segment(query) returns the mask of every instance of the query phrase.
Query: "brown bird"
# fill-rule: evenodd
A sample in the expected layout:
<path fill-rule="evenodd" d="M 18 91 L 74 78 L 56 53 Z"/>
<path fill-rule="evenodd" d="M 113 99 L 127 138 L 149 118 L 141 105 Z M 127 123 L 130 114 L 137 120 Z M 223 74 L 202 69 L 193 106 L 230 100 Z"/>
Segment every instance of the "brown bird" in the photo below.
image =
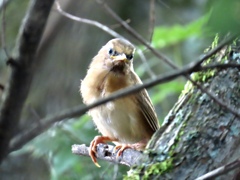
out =
<path fill-rule="evenodd" d="M 144 88 L 138 93 L 126 96 L 107 103 L 92 109 L 88 112 L 100 132 L 103 136 L 97 136 L 91 141 L 89 153 L 94 163 L 100 167 L 96 159 L 96 148 L 99 143 L 113 142 L 116 146 L 113 150 L 119 150 L 116 156 L 120 156 L 126 148 L 132 148 L 138 150 L 143 150 L 154 132 L 160 127 L 155 110 L 147 92 Z M 131 43 L 122 39 L 111 39 L 106 45 L 102 47 L 98 53 L 93 59 L 87 72 L 86 76 L 81 83 L 80 90 L 85 104 L 90 104 L 99 99 L 107 96 L 114 92 L 127 87 L 143 83 L 133 69 L 133 57 L 135 49 Z"/>

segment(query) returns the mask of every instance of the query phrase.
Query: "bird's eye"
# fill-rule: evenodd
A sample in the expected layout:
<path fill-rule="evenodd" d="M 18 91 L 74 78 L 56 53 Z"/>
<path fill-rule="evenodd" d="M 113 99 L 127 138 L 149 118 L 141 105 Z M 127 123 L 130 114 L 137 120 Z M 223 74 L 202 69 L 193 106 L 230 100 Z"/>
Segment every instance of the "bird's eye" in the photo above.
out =
<path fill-rule="evenodd" d="M 131 53 L 130 55 L 126 55 L 127 59 L 130 60 L 134 57 L 133 56 Z"/>
<path fill-rule="evenodd" d="M 119 53 L 111 48 L 111 50 L 110 48 L 108 53 L 110 54 L 108 55 L 115 56 L 119 55 Z"/>
<path fill-rule="evenodd" d="M 114 54 L 114 50 L 111 48 L 109 51 L 109 55 L 113 55 Z"/>

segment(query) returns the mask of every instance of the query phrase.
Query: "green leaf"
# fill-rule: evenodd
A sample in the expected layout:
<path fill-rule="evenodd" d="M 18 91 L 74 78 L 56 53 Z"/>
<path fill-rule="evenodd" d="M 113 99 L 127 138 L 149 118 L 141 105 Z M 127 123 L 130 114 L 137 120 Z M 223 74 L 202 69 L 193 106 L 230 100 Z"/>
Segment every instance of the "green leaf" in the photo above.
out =
<path fill-rule="evenodd" d="M 197 36 L 201 35 L 202 31 L 202 28 L 208 19 L 208 16 L 205 16 L 195 21 L 190 23 L 187 25 L 175 25 L 171 27 L 164 26 L 166 27 L 161 26 L 157 27 L 154 29 L 153 42 L 153 46 L 157 48 L 160 48 L 177 43 L 186 39 L 193 36 Z"/>
<path fill-rule="evenodd" d="M 239 33 L 240 29 L 240 20 L 239 16 L 240 12 L 240 4 L 239 0 L 233 0 L 229 1 L 223 0 L 218 0 L 216 1 L 212 1 L 211 8 L 212 6 L 211 13 L 209 20 L 207 24 L 208 28 L 210 29 L 213 34 L 218 33 L 225 35 L 225 34 L 230 32 L 235 33 Z"/>

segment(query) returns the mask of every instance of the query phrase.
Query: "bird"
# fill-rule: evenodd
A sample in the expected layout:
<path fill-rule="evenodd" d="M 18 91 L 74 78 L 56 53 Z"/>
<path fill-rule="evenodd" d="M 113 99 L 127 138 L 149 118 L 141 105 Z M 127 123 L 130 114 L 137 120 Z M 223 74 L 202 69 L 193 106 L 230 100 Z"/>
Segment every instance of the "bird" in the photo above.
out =
<path fill-rule="evenodd" d="M 99 143 L 104 143 L 111 142 L 115 144 L 114 152 L 118 151 L 117 153 L 117 157 L 121 156 L 125 149 L 130 148 L 137 150 L 144 150 L 148 142 L 152 136 L 160 127 L 155 109 L 145 88 L 141 90 L 141 91 L 106 103 L 89 110 L 88 113 L 92 118 L 97 128 L 101 135 L 97 136 L 91 141 L 89 149 L 89 155 L 96 166 L 101 167 L 97 162 L 96 155 L 96 148 Z M 107 42 L 99 51 L 90 64 L 85 77 L 81 82 L 80 89 L 84 104 L 88 105 L 102 98 L 106 97 L 119 90 L 132 86 L 142 84 L 141 80 L 134 70 L 133 65 L 133 59 L 135 48 L 128 40 L 120 38 L 116 38 Z"/>

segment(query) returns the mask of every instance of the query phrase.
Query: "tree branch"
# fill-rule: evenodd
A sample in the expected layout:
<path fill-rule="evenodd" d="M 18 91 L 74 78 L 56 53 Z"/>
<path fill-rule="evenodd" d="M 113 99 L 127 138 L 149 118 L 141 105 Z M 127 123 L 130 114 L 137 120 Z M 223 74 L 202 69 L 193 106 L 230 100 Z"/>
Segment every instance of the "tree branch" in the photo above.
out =
<path fill-rule="evenodd" d="M 180 70 L 176 70 L 172 72 L 157 76 L 155 79 L 148 80 L 143 83 L 143 84 L 126 88 L 122 90 L 120 90 L 112 94 L 105 98 L 100 99 L 93 103 L 87 106 L 82 105 L 69 109 L 60 112 L 40 120 L 40 122 L 42 122 L 40 126 L 38 124 L 28 130 L 24 130 L 24 133 L 16 135 L 16 136 L 12 142 L 10 148 L 9 152 L 16 150 L 20 148 L 28 142 L 47 129 L 53 124 L 59 121 L 80 116 L 87 112 L 90 109 L 103 104 L 105 103 L 127 95 L 135 93 L 145 88 L 148 88 L 161 83 L 167 82 L 173 79 L 178 77 L 183 74 L 190 74 L 193 72 L 211 69 L 212 68 L 218 68 L 218 65 L 212 66 L 211 65 L 209 69 L 207 66 L 196 68 L 192 63 Z M 240 64 L 220 64 L 219 67 L 223 69 L 226 68 L 232 67 L 236 68 L 240 68 Z M 239 116 L 240 118 L 240 114 L 239 112 Z"/>
<path fill-rule="evenodd" d="M 196 180 L 202 180 L 213 179 L 221 175 L 225 174 L 230 171 L 239 167 L 240 167 L 240 159 L 238 159 L 226 165 L 220 167 L 212 171 L 207 173 L 204 175 L 197 178 Z"/>
<path fill-rule="evenodd" d="M 171 59 L 170 59 L 166 56 L 160 53 L 149 44 L 143 37 L 132 28 L 117 15 L 104 1 L 105 0 L 96 0 L 96 2 L 100 4 L 106 11 L 109 15 L 111 15 L 117 22 L 121 24 L 124 29 L 136 39 L 149 49 L 153 54 L 167 64 L 174 69 L 178 68 L 177 67 L 172 61 Z"/>
<path fill-rule="evenodd" d="M 33 65 L 35 61 L 35 55 L 46 23 L 54 0 L 31 0 L 30 6 L 23 22 L 21 26 L 15 48 L 15 53 L 13 58 L 15 63 L 20 66 L 12 66 L 12 70 L 8 87 L 5 92 L 6 94 L 4 97 L 1 110 L 0 111 L 0 162 L 5 158 L 8 152 L 9 141 L 12 139 L 13 133 L 17 128 L 21 113 L 24 103 L 29 91 L 32 78 L 34 73 L 33 69 Z"/>
<path fill-rule="evenodd" d="M 120 38 L 125 39 L 125 38 L 105 25 L 102 24 L 97 21 L 92 20 L 79 17 L 72 15 L 68 13 L 61 9 L 61 7 L 58 1 L 56 0 L 55 4 L 56 4 L 57 11 L 62 15 L 66 17 L 75 21 L 76 21 L 90 25 L 94 26 L 113 36 L 113 37 L 117 37 Z"/>
<path fill-rule="evenodd" d="M 150 3 L 149 12 L 149 30 L 148 28 L 149 36 L 149 42 L 152 42 L 153 32 L 154 34 L 155 19 L 155 0 L 150 0 L 149 5 Z"/>
<path fill-rule="evenodd" d="M 106 161 L 124 165 L 129 166 L 133 166 L 139 164 L 140 162 L 146 155 L 145 155 L 139 151 L 138 151 L 131 149 L 126 149 L 121 156 L 117 158 L 116 155 L 116 154 L 118 154 L 113 152 L 114 146 L 106 144 L 98 144 L 96 151 L 97 151 L 96 156 L 99 159 L 105 160 Z M 84 144 L 80 145 L 72 145 L 72 153 L 77 155 L 84 156 L 89 156 L 89 147 L 88 147 Z"/>
<path fill-rule="evenodd" d="M 2 9 L 1 20 L 2 20 L 1 23 L 2 26 L 1 31 L 1 40 L 2 48 L 5 53 L 6 56 L 9 60 L 10 55 L 9 57 L 9 54 L 7 50 L 6 43 L 6 32 L 5 34 L 6 30 L 6 24 L 5 13 L 7 1 L 5 0 L 3 0 L 0 9 Z"/>

